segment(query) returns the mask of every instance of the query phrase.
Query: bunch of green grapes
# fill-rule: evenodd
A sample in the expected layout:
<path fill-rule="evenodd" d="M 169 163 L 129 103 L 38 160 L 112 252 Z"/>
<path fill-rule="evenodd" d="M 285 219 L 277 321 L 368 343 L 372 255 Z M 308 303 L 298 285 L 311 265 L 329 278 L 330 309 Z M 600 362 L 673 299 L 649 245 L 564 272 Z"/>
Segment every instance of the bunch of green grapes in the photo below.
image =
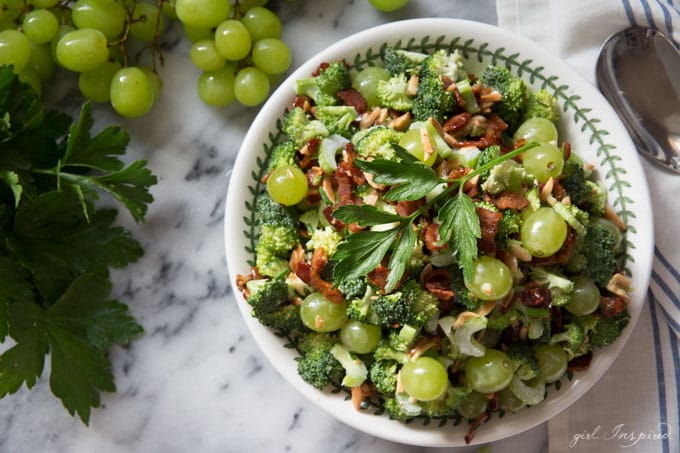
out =
<path fill-rule="evenodd" d="M 83 96 L 97 103 L 109 102 L 121 116 L 136 117 L 146 114 L 160 95 L 162 84 L 157 68 L 163 63 L 159 44 L 165 27 L 170 21 L 179 19 L 192 42 L 191 61 L 204 72 L 198 80 L 198 92 L 202 100 L 209 105 L 224 106 L 236 100 L 247 106 L 258 106 L 269 94 L 272 81 L 290 66 L 291 57 L 289 48 L 281 39 L 282 23 L 275 14 L 264 7 L 265 0 L 171 0 L 0 0 L 0 65 L 12 65 L 20 78 L 40 93 L 44 84 L 50 80 L 58 66 L 78 74 L 78 86 Z"/>
<path fill-rule="evenodd" d="M 266 0 L 248 0 L 236 1 L 231 5 L 224 0 L 175 0 L 175 9 L 178 19 L 182 22 L 186 36 L 193 42 L 189 57 L 194 65 L 202 71 L 197 83 L 198 94 L 205 104 L 216 106 L 224 106 L 236 101 L 245 106 L 258 106 L 268 97 L 272 86 L 291 64 L 291 51 L 282 38 L 282 23 L 274 12 L 264 7 Z"/>

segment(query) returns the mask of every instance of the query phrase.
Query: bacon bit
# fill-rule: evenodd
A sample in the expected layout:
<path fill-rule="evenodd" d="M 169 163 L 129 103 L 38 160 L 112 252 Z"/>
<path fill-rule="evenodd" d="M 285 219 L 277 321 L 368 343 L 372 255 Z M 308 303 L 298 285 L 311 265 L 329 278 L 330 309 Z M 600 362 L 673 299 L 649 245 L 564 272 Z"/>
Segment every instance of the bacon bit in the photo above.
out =
<path fill-rule="evenodd" d="M 411 96 L 415 96 L 417 92 L 417 90 L 419 83 L 419 76 L 414 74 L 409 78 L 407 86 L 407 90 L 406 93 Z"/>
<path fill-rule="evenodd" d="M 353 406 L 357 411 L 361 410 L 361 406 L 365 398 L 369 397 L 371 394 L 371 389 L 367 383 L 363 383 L 359 386 L 355 387 L 351 387 L 351 398 Z"/>
<path fill-rule="evenodd" d="M 603 316 L 607 318 L 612 318 L 625 310 L 627 306 L 627 304 L 625 300 L 619 296 L 605 296 L 601 297 L 600 306 Z"/>
<path fill-rule="evenodd" d="M 471 442 L 474 437 L 476 431 L 479 426 L 490 418 L 489 412 L 484 412 L 484 413 L 475 418 L 470 424 L 469 430 L 465 436 L 465 443 L 468 444 Z"/>
<path fill-rule="evenodd" d="M 466 181 L 464 185 L 463 190 L 467 195 L 473 198 L 477 196 L 479 191 L 478 184 L 480 177 L 479 173 Z"/>
<path fill-rule="evenodd" d="M 344 205 L 353 204 L 353 200 L 352 181 L 350 177 L 346 174 L 340 171 L 336 171 L 335 175 L 335 179 L 338 185 L 337 193 L 338 197 L 338 201 L 341 206 Z"/>
<path fill-rule="evenodd" d="M 592 352 L 588 352 L 588 353 L 574 358 L 568 362 L 567 369 L 575 371 L 584 371 L 588 369 L 591 363 L 592 359 Z"/>
<path fill-rule="evenodd" d="M 353 106 L 359 114 L 366 112 L 368 108 L 367 102 L 363 96 L 356 90 L 352 88 L 348 89 L 339 91 L 335 94 L 343 101 L 344 105 Z"/>
<path fill-rule="evenodd" d="M 315 77 L 319 76 L 322 71 L 326 69 L 330 66 L 329 62 L 321 62 L 317 68 L 313 71 L 311 75 L 314 77 Z"/>
<path fill-rule="evenodd" d="M 624 300 L 627 306 L 631 301 L 628 293 L 631 289 L 631 279 L 621 273 L 617 273 L 612 276 L 606 287 L 607 290 Z"/>
<path fill-rule="evenodd" d="M 426 199 L 424 197 L 417 200 L 409 201 L 411 200 L 406 200 L 398 201 L 396 205 L 396 213 L 403 217 L 406 217 L 417 211 L 418 209 L 426 203 Z"/>
<path fill-rule="evenodd" d="M 353 165 L 354 159 L 354 152 L 346 154 L 347 159 L 339 164 L 335 174 L 343 174 L 351 178 L 351 183 L 358 185 L 363 185 L 366 181 L 365 175 L 361 169 Z"/>
<path fill-rule="evenodd" d="M 392 119 L 388 122 L 387 127 L 399 131 L 403 131 L 407 130 L 408 126 L 410 125 L 411 119 L 411 112 L 406 112 L 401 115 L 397 117 Z"/>
<path fill-rule="evenodd" d="M 620 231 L 624 232 L 627 230 L 627 226 L 611 206 L 607 205 L 605 206 L 604 217 L 613 222 Z"/>
<path fill-rule="evenodd" d="M 311 206 L 315 206 L 319 204 L 322 200 L 322 198 L 318 189 L 313 187 L 310 187 L 306 195 L 306 200 L 307 204 Z"/>
<path fill-rule="evenodd" d="M 383 292 L 386 284 L 388 273 L 389 275 L 389 269 L 381 264 L 379 265 L 367 275 L 367 280 L 371 285 L 376 286 Z"/>
<path fill-rule="evenodd" d="M 381 110 L 380 108 L 380 113 L 378 119 L 376 120 L 376 124 L 382 124 L 386 122 L 389 116 L 389 112 L 388 109 L 384 108 L 382 108 Z"/>
<path fill-rule="evenodd" d="M 458 88 L 456 84 L 455 83 L 453 84 L 447 88 L 447 91 L 452 92 L 452 93 L 457 104 L 461 109 L 465 109 L 466 107 L 466 103 L 464 99 L 462 97 Z"/>
<path fill-rule="evenodd" d="M 470 172 L 473 169 L 465 167 L 459 166 L 458 167 L 451 169 L 451 170 L 448 175 L 447 174 L 448 179 L 457 179 L 461 178 Z"/>
<path fill-rule="evenodd" d="M 563 146 L 564 160 L 567 161 L 570 157 L 572 152 L 570 143 L 568 142 L 563 142 Z"/>
<path fill-rule="evenodd" d="M 555 254 L 548 257 L 542 257 L 540 258 L 534 257 L 531 264 L 538 266 L 545 266 L 557 264 L 563 264 L 567 263 L 571 255 L 575 242 L 575 234 L 571 228 L 568 230 L 566 239 L 560 250 Z"/>
<path fill-rule="evenodd" d="M 487 209 L 476 207 L 476 211 L 480 221 L 481 237 L 478 241 L 478 248 L 481 253 L 495 255 L 496 247 L 495 237 L 498 229 L 498 225 L 502 217 L 502 213 L 491 211 Z"/>
<path fill-rule="evenodd" d="M 561 184 L 559 180 L 554 180 L 553 187 L 553 192 L 552 192 L 556 199 L 560 200 L 564 203 L 567 204 L 571 204 L 571 202 L 568 195 L 566 191 Z"/>
<path fill-rule="evenodd" d="M 348 227 L 350 233 L 356 233 L 363 230 L 365 228 L 360 226 L 359 225 L 357 222 L 352 222 Z"/>
<path fill-rule="evenodd" d="M 326 206 L 322 212 L 324 216 L 331 225 L 338 231 L 342 231 L 345 227 L 345 223 L 340 220 L 336 218 L 332 215 L 335 207 L 332 206 Z"/>
<path fill-rule="evenodd" d="M 521 210 L 529 206 L 529 202 L 525 195 L 521 193 L 506 190 L 500 193 L 494 197 L 491 201 L 499 210 L 512 209 L 517 210 Z"/>
<path fill-rule="evenodd" d="M 536 288 L 525 287 L 520 294 L 520 301 L 525 305 L 529 307 L 549 307 L 551 302 L 551 298 L 550 289 L 546 287 L 534 287 Z"/>
<path fill-rule="evenodd" d="M 318 152 L 319 147 L 321 143 L 320 139 L 315 137 L 309 140 L 299 151 L 300 154 L 304 156 L 315 156 Z"/>
<path fill-rule="evenodd" d="M 310 111 L 311 107 L 310 97 L 309 99 L 307 96 L 297 95 L 294 100 L 292 105 L 294 106 L 292 107 L 298 107 L 304 110 L 306 113 Z"/>
<path fill-rule="evenodd" d="M 444 89 L 447 90 L 453 83 L 454 85 L 454 80 L 451 78 L 447 76 L 442 76 L 441 79 Z"/>
<path fill-rule="evenodd" d="M 423 236 L 424 245 L 426 246 L 428 250 L 433 251 L 440 250 L 448 247 L 448 244 L 442 241 L 439 232 L 439 225 L 435 223 L 430 223 L 432 224 L 428 224 L 424 231 Z"/>
<path fill-rule="evenodd" d="M 423 271 L 422 278 L 423 285 L 427 291 L 434 295 L 442 302 L 446 303 L 451 301 L 455 295 L 451 287 L 451 277 L 448 271 L 440 268 L 436 269 L 432 266 L 428 266 L 427 272 Z"/>
<path fill-rule="evenodd" d="M 458 142 L 457 146 L 459 147 L 474 146 L 480 149 L 483 149 L 489 146 L 496 145 L 502 143 L 502 134 L 508 127 L 504 120 L 495 114 L 492 114 L 487 117 L 487 124 L 485 134 L 484 136 L 477 140 L 467 140 Z"/>
<path fill-rule="evenodd" d="M 471 119 L 472 115 L 468 112 L 465 112 L 454 115 L 446 121 L 442 127 L 445 132 L 455 135 L 463 132 Z"/>
<path fill-rule="evenodd" d="M 245 299 L 249 299 L 250 293 L 246 285 L 250 281 L 255 279 L 262 278 L 261 277 L 256 267 L 251 267 L 249 274 L 245 275 L 239 274 L 236 275 L 236 284 L 238 289 L 242 294 Z"/>
<path fill-rule="evenodd" d="M 344 298 L 337 288 L 334 288 L 332 284 L 322 279 L 320 275 L 321 270 L 328 260 L 325 252 L 321 247 L 314 250 L 311 261 L 310 284 L 314 289 L 322 293 L 328 299 L 335 303 L 339 303 L 343 302 Z"/>

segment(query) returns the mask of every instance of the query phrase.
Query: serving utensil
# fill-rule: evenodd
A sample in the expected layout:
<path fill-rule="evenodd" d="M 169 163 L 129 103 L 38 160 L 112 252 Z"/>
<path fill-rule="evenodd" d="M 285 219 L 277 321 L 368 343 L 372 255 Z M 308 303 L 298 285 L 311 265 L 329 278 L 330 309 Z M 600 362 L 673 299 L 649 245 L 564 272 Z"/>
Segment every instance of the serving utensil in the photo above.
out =
<path fill-rule="evenodd" d="M 610 36 L 602 46 L 596 65 L 596 76 L 599 89 L 610 102 L 621 118 L 640 153 L 673 172 L 680 173 L 680 52 L 670 38 L 657 30 L 639 26 L 632 26 Z"/>

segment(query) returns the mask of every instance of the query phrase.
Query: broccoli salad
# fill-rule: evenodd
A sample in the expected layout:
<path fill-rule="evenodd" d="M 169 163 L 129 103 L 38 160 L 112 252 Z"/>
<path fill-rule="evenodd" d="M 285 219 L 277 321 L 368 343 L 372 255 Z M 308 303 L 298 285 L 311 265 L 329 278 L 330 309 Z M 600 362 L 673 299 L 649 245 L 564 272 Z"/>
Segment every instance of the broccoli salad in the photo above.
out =
<path fill-rule="evenodd" d="M 495 412 L 513 412 L 541 403 L 548 388 L 575 371 L 586 369 L 598 348 L 611 344 L 628 324 L 629 282 L 622 267 L 625 226 L 608 205 L 606 191 L 598 182 L 592 166 L 580 160 L 556 129 L 560 114 L 555 97 L 546 90 L 533 90 L 505 67 L 489 66 L 476 75 L 468 71 L 460 52 L 440 50 L 427 54 L 389 47 L 382 52 L 382 65 L 355 70 L 341 60 L 322 64 L 312 75 L 296 82 L 296 95 L 282 121 L 283 138 L 273 145 L 255 204 L 258 236 L 251 273 L 237 276 L 237 285 L 259 322 L 290 340 L 299 353 L 296 366 L 302 379 L 318 389 L 345 389 L 358 411 L 373 407 L 400 421 L 422 418 L 469 420 L 468 442 L 478 426 Z"/>

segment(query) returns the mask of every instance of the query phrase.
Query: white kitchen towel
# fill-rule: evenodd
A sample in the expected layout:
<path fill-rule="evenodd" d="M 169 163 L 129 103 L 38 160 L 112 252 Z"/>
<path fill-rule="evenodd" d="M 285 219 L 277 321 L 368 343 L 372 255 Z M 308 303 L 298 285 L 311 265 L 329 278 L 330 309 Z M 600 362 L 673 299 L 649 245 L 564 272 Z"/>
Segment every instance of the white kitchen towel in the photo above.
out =
<path fill-rule="evenodd" d="M 653 205 L 656 243 L 651 285 L 648 292 L 648 303 L 625 349 L 606 375 L 574 405 L 549 421 L 548 426 L 550 453 L 567 452 L 613 452 L 680 453 L 680 422 L 678 412 L 680 405 L 680 238 L 678 232 L 678 210 L 680 206 L 680 175 L 671 174 L 644 160 L 644 165 Z M 680 40 L 680 0 L 496 0 L 499 26 L 531 39 L 565 60 L 594 84 L 597 54 L 604 40 L 613 33 L 633 24 L 655 28 L 669 35 L 676 45 Z"/>

